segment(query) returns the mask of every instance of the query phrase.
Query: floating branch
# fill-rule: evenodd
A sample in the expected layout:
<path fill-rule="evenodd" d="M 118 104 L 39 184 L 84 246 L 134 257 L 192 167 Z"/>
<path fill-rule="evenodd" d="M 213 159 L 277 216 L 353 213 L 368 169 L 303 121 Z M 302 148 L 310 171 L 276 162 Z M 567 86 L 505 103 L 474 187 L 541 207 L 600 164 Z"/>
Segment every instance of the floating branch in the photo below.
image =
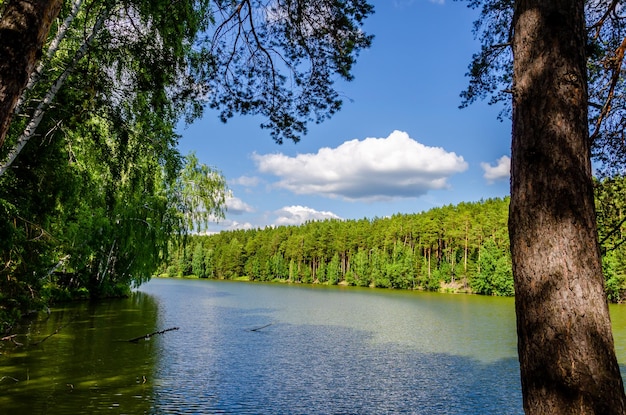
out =
<path fill-rule="evenodd" d="M 17 346 L 23 346 L 23 344 L 19 342 L 16 341 L 15 338 L 17 335 L 18 334 L 14 334 L 12 335 L 6 336 L 2 338 L 0 338 L 0 341 L 10 341 L 16 345 Z"/>
<path fill-rule="evenodd" d="M 13 377 L 9 376 L 2 376 L 4 377 L 0 378 L 0 382 L 4 381 L 5 379 L 9 379 L 14 381 L 15 382 L 19 382 L 19 380 Z"/>
<path fill-rule="evenodd" d="M 272 325 L 274 323 L 271 323 L 258 327 L 251 329 L 247 330 L 253 332 L 259 331 L 263 329 Z"/>
<path fill-rule="evenodd" d="M 32 343 L 32 346 L 36 346 L 39 345 L 50 338 L 51 337 L 59 333 L 63 328 L 72 323 L 76 320 L 77 317 L 74 317 L 67 323 L 58 327 L 55 331 L 44 338 L 42 340 Z"/>
<path fill-rule="evenodd" d="M 157 335 L 163 334 L 170 331 L 179 330 L 179 327 L 172 327 L 163 330 L 150 333 L 137 337 L 127 340 L 127 342 L 138 343 L 140 339 L 141 340 L 143 339 L 145 340 L 149 340 L 152 336 Z"/>

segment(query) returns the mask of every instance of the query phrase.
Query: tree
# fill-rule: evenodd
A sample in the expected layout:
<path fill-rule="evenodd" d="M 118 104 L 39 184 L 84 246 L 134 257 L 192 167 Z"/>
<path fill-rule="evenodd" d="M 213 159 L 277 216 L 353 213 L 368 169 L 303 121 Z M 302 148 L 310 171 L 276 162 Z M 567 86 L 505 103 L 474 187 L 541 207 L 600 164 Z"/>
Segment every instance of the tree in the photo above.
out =
<path fill-rule="evenodd" d="M 514 2 L 498 0 L 471 0 L 470 7 L 482 7 L 481 18 L 476 26 L 482 33 L 483 48 L 470 67 L 471 85 L 463 95 L 467 102 L 490 94 L 495 101 L 504 99 L 511 91 L 513 127 L 509 229 L 515 288 L 519 354 L 525 412 L 532 414 L 554 413 L 567 414 L 623 414 L 626 410 L 626 399 L 615 354 L 603 278 L 594 209 L 591 163 L 592 142 L 589 133 L 588 95 L 598 96 L 600 90 L 609 91 L 604 97 L 609 109 L 615 88 L 614 76 L 604 77 L 606 88 L 599 88 L 601 77 L 591 78 L 598 83 L 588 83 L 586 50 L 592 50 L 590 68 L 604 60 L 609 73 L 622 66 L 623 56 L 599 35 L 593 42 L 588 42 L 584 4 L 589 4 L 588 16 L 600 16 L 595 25 L 599 34 L 605 29 L 604 22 L 620 20 L 615 12 L 619 1 L 606 2 L 519 0 Z M 606 114 L 591 111 L 598 127 L 607 119 Z"/>
<path fill-rule="evenodd" d="M 473 246 L 467 258 L 468 269 L 482 271 L 480 275 L 471 278 L 475 292 L 492 295 L 513 295 L 513 284 L 508 239 L 500 229 L 506 228 L 509 197 L 464 204 L 463 210 L 450 207 L 435 208 L 427 212 L 366 220 L 360 220 L 308 222 L 300 226 L 283 226 L 260 229 L 225 231 L 218 234 L 201 236 L 205 250 L 216 253 L 212 256 L 216 272 L 210 277 L 237 278 L 239 274 L 230 272 L 227 261 L 228 249 L 236 238 L 243 247 L 245 275 L 251 280 L 291 280 L 296 282 L 337 284 L 343 280 L 350 285 L 371 286 L 438 291 L 442 289 L 442 282 L 450 283 L 453 275 L 452 266 L 463 257 L 462 249 L 458 248 L 455 259 L 450 247 L 459 247 L 464 244 Z M 431 232 L 425 224 L 431 223 L 434 216 L 439 217 L 442 225 L 439 238 L 443 245 L 439 267 L 435 263 L 429 273 L 429 258 L 420 254 L 434 243 L 428 236 Z M 614 272 L 613 284 L 617 293 L 622 288 L 620 277 L 626 267 L 620 261 L 613 261 L 609 264 Z M 177 253 L 173 251 L 173 257 L 160 269 L 178 269 Z M 391 240 L 395 240 L 387 252 L 383 247 Z M 479 230 L 476 234 L 468 234 L 468 228 Z M 455 287 L 444 287 L 448 290 Z"/>
<path fill-rule="evenodd" d="M 203 245 L 200 240 L 196 240 L 194 246 L 192 257 L 192 274 L 198 277 L 202 278 L 207 276 L 205 266 L 205 258 Z"/>
<path fill-rule="evenodd" d="M 204 266 L 205 272 L 207 278 L 215 278 L 215 268 L 214 261 L 215 261 L 213 249 L 207 249 L 205 252 L 204 262 Z"/>
<path fill-rule="evenodd" d="M 359 28 L 374 9 L 364 0 L 323 0 L 315 2 L 284 0 L 268 3 L 261 0 L 184 1 L 173 6 L 170 2 L 135 0 L 128 2 L 95 0 L 91 2 L 76 1 L 62 15 L 64 22 L 53 30 L 48 55 L 35 75 L 50 71 L 58 54 L 66 58 L 59 75 L 45 88 L 45 95 L 30 115 L 31 120 L 0 167 L 1 175 L 35 134 L 42 116 L 81 61 L 98 50 L 104 58 L 101 76 L 121 89 L 113 100 L 140 90 L 156 91 L 151 104 L 168 101 L 185 110 L 187 119 L 191 120 L 200 115 L 205 105 L 218 110 L 224 122 L 236 114 L 262 114 L 267 120 L 260 126 L 269 129 L 277 143 L 287 139 L 297 141 L 306 131 L 307 122 L 321 122 L 339 110 L 343 103 L 334 87 L 335 77 L 352 80 L 351 69 L 360 50 L 369 47 L 372 39 Z M 0 28 L 7 25 L 11 39 L 28 39 L 33 32 L 45 38 L 54 16 L 50 9 L 59 1 L 42 1 L 46 19 L 26 7 L 9 7 L 16 3 L 31 3 L 12 1 L 0 16 Z M 11 112 L 31 73 L 35 58 L 17 62 L 10 57 L 40 53 L 40 48 L 18 42 L 11 48 L 0 49 L 0 61 L 17 64 L 0 79 L 0 92 L 6 84 L 16 91 L 7 96 Z M 28 88 L 35 91 L 40 81 L 36 75 Z M 27 25 L 12 25 L 16 21 L 28 21 Z M 128 65 L 139 57 L 140 65 Z M 101 88 L 103 83 L 93 83 L 94 87 Z M 162 92 L 163 84 L 169 88 Z"/>
<path fill-rule="evenodd" d="M 509 226 L 516 295 L 518 342 L 525 410 L 529 413 L 596 414 L 622 414 L 626 412 L 626 398 L 614 348 L 604 284 L 595 218 L 588 125 L 588 107 L 584 1 L 551 1 L 523 0 L 516 2 L 513 20 L 513 128 L 511 178 L 511 200 Z"/>
<path fill-rule="evenodd" d="M 60 11 L 63 4 L 63 0 L 12 0 L 3 5 L 0 1 L 0 6 L 4 6 L 0 23 L 0 149 L 3 144 L 11 122 L 14 110 L 21 95 L 24 90 L 40 56 L 42 47 L 55 20 Z"/>
<path fill-rule="evenodd" d="M 626 176 L 620 177 L 609 177 L 595 181 L 596 218 L 597 218 L 601 252 L 603 257 L 603 270 L 606 283 L 605 290 L 610 301 L 621 302 L 626 274 L 626 255 L 625 234 L 624 230 L 626 226 Z"/>
<path fill-rule="evenodd" d="M 326 271 L 326 278 L 329 284 L 334 285 L 338 284 L 342 278 L 340 264 L 339 253 L 335 252 L 327 266 Z"/>
<path fill-rule="evenodd" d="M 342 101 L 332 85 L 337 78 L 352 79 L 351 70 L 359 51 L 369 46 L 372 39 L 361 30 L 362 22 L 373 10 L 365 0 L 277 1 L 184 0 L 173 3 L 165 0 L 74 0 L 70 2 L 0 0 L 0 124 L 14 112 L 0 155 L 0 212 L 2 257 L 0 311 L 6 306 L 26 310 L 45 298 L 40 292 L 44 281 L 54 284 L 66 282 L 55 277 L 54 270 L 62 265 L 73 281 L 90 287 L 94 296 L 111 294 L 109 288 L 143 282 L 168 253 L 168 238 L 183 235 L 221 214 L 226 186 L 219 172 L 178 154 L 176 128 L 182 119 L 191 123 L 207 106 L 217 110 L 224 121 L 238 113 L 265 115 L 264 127 L 270 129 L 275 140 L 297 139 L 306 132 L 306 122 L 319 122 L 338 111 Z M 213 271 L 241 275 L 240 268 L 222 269 L 216 254 Z"/>
<path fill-rule="evenodd" d="M 352 262 L 352 270 L 354 277 L 354 284 L 360 286 L 369 286 L 370 282 L 369 278 L 370 272 L 370 265 L 368 259 L 368 253 L 365 247 L 358 250 L 354 256 Z"/>
<path fill-rule="evenodd" d="M 473 278 L 471 282 L 472 290 L 478 294 L 508 296 L 513 295 L 514 287 L 510 259 L 508 253 L 498 248 L 492 238 L 488 239 L 481 248 L 481 252 L 479 264 L 480 269 L 480 273 Z"/>

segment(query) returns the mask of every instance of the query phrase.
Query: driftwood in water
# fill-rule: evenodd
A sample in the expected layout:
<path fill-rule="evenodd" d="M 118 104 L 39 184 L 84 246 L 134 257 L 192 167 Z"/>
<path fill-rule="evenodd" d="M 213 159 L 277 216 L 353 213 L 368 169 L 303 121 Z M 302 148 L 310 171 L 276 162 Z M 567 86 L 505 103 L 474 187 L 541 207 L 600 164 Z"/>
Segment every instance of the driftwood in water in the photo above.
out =
<path fill-rule="evenodd" d="M 14 335 L 9 335 L 2 338 L 0 338 L 0 341 L 9 341 L 11 342 L 17 346 L 23 346 L 23 344 L 19 342 L 18 343 L 15 339 L 17 336 L 17 334 L 12 334 Z"/>
<path fill-rule="evenodd" d="M 51 337 L 59 333 L 63 328 L 72 323 L 76 320 L 76 316 L 69 321 L 65 324 L 60 326 L 52 333 L 47 336 L 41 340 L 33 343 L 30 345 L 35 346 L 39 345 L 42 343 L 47 340 Z"/>
<path fill-rule="evenodd" d="M 157 335 L 163 334 L 170 331 L 179 330 L 179 327 L 172 327 L 163 330 L 150 333 L 137 337 L 127 340 L 127 342 L 138 343 L 141 339 L 147 340 L 151 338 L 152 336 Z"/>
<path fill-rule="evenodd" d="M 2 382 L 6 379 L 9 379 L 14 381 L 15 382 L 19 382 L 19 379 L 13 378 L 15 377 L 7 376 L 2 376 L 4 377 L 0 378 L 0 382 Z"/>
<path fill-rule="evenodd" d="M 259 331 L 263 329 L 272 325 L 274 323 L 271 323 L 258 327 L 251 329 L 249 329 L 249 331 L 254 332 Z"/>

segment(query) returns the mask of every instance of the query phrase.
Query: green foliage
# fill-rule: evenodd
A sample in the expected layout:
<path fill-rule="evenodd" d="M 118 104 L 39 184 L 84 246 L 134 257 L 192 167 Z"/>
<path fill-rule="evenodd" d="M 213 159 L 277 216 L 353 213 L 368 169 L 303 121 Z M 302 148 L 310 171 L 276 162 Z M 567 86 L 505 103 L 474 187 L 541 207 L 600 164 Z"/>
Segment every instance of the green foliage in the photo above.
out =
<path fill-rule="evenodd" d="M 307 282 L 402 289 L 419 289 L 431 291 L 467 291 L 485 295 L 514 296 L 514 287 L 507 229 L 509 198 L 504 198 L 437 208 L 424 213 L 363 220 L 310 222 L 300 226 L 231 231 L 209 236 L 197 236 L 212 262 L 221 264 L 210 278 L 234 278 L 241 275 L 241 262 L 246 264 L 244 273 L 250 280 Z M 614 178 L 596 182 L 596 199 L 599 229 L 608 299 L 621 302 L 626 280 L 626 180 Z M 163 267 L 176 265 L 176 256 Z"/>
<path fill-rule="evenodd" d="M 600 246 L 603 257 L 602 261 L 605 280 L 605 290 L 610 301 L 621 302 L 623 299 L 623 295 L 626 279 L 626 177 L 613 177 L 595 181 L 595 188 L 596 217 L 598 225 Z"/>
<path fill-rule="evenodd" d="M 218 110 L 223 121 L 236 114 L 263 114 L 275 140 L 298 139 L 309 121 L 319 122 L 337 111 L 342 103 L 333 87 L 334 78 L 352 79 L 351 70 L 358 52 L 369 46 L 372 38 L 360 30 L 364 20 L 373 10 L 365 0 L 324 0 L 312 6 L 286 0 L 272 2 L 188 1 L 176 2 L 139 0 L 127 2 L 97 0 L 86 3 L 65 4 L 51 33 L 33 84 L 26 89 L 0 156 L 3 161 L 20 142 L 28 142 L 14 163 L 10 157 L 0 165 L 0 253 L 3 263 L 0 272 L 0 330 L 5 328 L 21 313 L 41 306 L 50 298 L 123 295 L 131 285 L 147 280 L 175 247 L 177 259 L 161 269 L 169 274 L 235 278 L 247 272 L 260 279 L 285 278 L 291 258 L 277 263 L 255 248 L 255 257 L 249 263 L 244 245 L 233 242 L 224 247 L 178 249 L 192 230 L 202 231 L 210 220 L 223 216 L 226 184 L 218 170 L 200 164 L 193 154 L 185 158 L 178 153 L 176 128 L 183 117 L 188 123 L 200 115 L 207 105 Z M 310 281 L 314 276 L 299 259 L 289 274 L 296 280 Z M 25 128 L 30 121 L 37 122 L 34 128 Z M 64 33 L 61 22 L 69 23 Z"/>
<path fill-rule="evenodd" d="M 624 284 L 626 281 L 626 269 L 623 254 L 615 251 L 612 251 L 603 256 L 602 261 L 603 271 L 605 279 L 605 290 L 609 301 L 618 302 L 622 300 L 622 292 L 624 288 Z"/>
<path fill-rule="evenodd" d="M 335 252 L 327 266 L 326 271 L 326 279 L 330 285 L 335 285 L 341 280 L 341 273 L 339 259 L 339 253 Z"/>
<path fill-rule="evenodd" d="M 589 108 L 589 124 L 593 156 L 596 162 L 594 167 L 595 173 L 602 177 L 618 177 L 626 174 L 626 153 L 624 149 L 623 131 L 626 114 L 626 79 L 623 75 L 624 57 L 622 41 L 626 36 L 626 25 L 620 13 L 623 4 L 619 1 L 586 1 L 585 6 L 585 18 L 587 26 L 587 46 L 586 51 L 588 74 Z M 490 103 L 500 103 L 504 105 L 503 115 L 509 113 L 511 108 L 510 99 L 513 90 L 512 79 L 512 60 L 511 40 L 513 28 L 514 0 L 465 0 L 468 7 L 479 11 L 479 16 L 474 25 L 474 34 L 481 42 L 481 51 L 473 55 L 468 72 L 469 84 L 466 90 L 461 93 L 462 108 L 476 101 L 488 98 Z"/>
<path fill-rule="evenodd" d="M 370 265 L 368 256 L 366 250 L 360 249 L 354 256 L 351 261 L 352 265 L 352 281 L 348 281 L 351 285 L 364 286 L 369 286 L 371 282 L 370 275 Z"/>
<path fill-rule="evenodd" d="M 208 278 L 215 278 L 215 272 L 214 251 L 211 249 L 207 249 L 209 250 L 204 251 L 204 262 L 205 276 Z"/>
<path fill-rule="evenodd" d="M 314 280 L 318 283 L 323 283 L 327 282 L 327 267 L 326 263 L 323 259 L 318 265 L 316 271 L 316 280 Z"/>
<path fill-rule="evenodd" d="M 124 149 L 119 148 L 119 139 L 105 120 L 93 117 L 87 122 L 76 126 L 76 134 L 68 130 L 65 139 L 46 146 L 28 148 L 10 171 L 0 178 L 0 223 L 4 269 L 0 271 L 2 290 L 12 302 L 3 306 L 12 309 L 18 307 L 19 313 L 38 308 L 49 299 L 55 301 L 71 297 L 84 298 L 86 291 L 90 297 L 125 296 L 130 285 L 140 283 L 150 277 L 167 255 L 171 235 L 186 233 L 184 217 L 189 208 L 177 195 L 182 186 L 176 176 L 167 176 L 164 168 L 166 156 L 182 166 L 187 162 L 172 149 L 161 157 L 153 149 L 140 143 L 145 137 L 125 135 L 127 142 Z M 206 199 L 207 213 L 221 212 L 221 201 Z M 67 148 L 71 149 L 71 158 L 67 160 Z M 95 141 L 83 139 L 88 133 Z M 217 192 L 222 179 L 212 189 Z"/>
<path fill-rule="evenodd" d="M 209 236 L 194 236 L 187 250 L 182 249 L 163 265 L 163 269 L 186 267 L 191 273 L 201 245 L 214 270 L 212 278 L 235 279 L 244 275 L 250 280 L 299 282 L 304 283 L 341 284 L 401 289 L 420 289 L 438 291 L 458 278 L 471 281 L 488 278 L 488 289 L 476 284 L 476 289 L 490 295 L 512 295 L 506 224 L 508 215 L 508 199 L 491 199 L 477 203 L 466 203 L 455 206 L 447 206 L 418 214 L 371 220 L 310 222 L 300 226 L 231 231 Z M 493 275 L 486 274 L 485 250 L 494 254 Z M 194 250 L 193 259 L 188 254 L 189 248 Z M 480 277 L 477 269 L 484 269 Z"/>
<path fill-rule="evenodd" d="M 480 272 L 471 280 L 471 286 L 474 292 L 481 294 L 487 295 L 510 296 L 514 295 L 514 288 L 510 253 L 502 250 L 497 247 L 493 240 L 488 240 L 482 247 L 480 251 L 480 262 L 479 260 Z"/>
<path fill-rule="evenodd" d="M 192 259 L 192 271 L 193 275 L 203 278 L 206 277 L 205 260 L 204 250 L 201 242 L 197 241 L 195 244 Z"/>
<path fill-rule="evenodd" d="M 182 215 L 187 231 L 203 232 L 212 220 L 223 218 L 227 185 L 225 180 L 221 173 L 204 164 L 200 164 L 195 154 L 191 153 L 186 158 L 186 162 L 172 190 L 170 195 L 177 204 L 177 211 Z"/>

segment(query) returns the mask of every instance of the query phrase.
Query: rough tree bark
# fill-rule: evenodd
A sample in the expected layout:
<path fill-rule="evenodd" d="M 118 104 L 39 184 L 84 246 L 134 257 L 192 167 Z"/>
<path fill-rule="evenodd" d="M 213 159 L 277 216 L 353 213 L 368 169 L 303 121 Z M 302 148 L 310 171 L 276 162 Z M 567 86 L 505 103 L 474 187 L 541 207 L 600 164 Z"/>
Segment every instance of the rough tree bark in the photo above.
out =
<path fill-rule="evenodd" d="M 3 145 L 11 122 L 14 109 L 41 54 L 41 50 L 51 26 L 61 9 L 64 0 L 9 0 L 0 19 L 0 149 Z"/>
<path fill-rule="evenodd" d="M 518 345 L 525 410 L 527 414 L 626 414 L 626 400 L 614 348 L 607 301 L 605 296 L 594 209 L 587 114 L 587 85 L 585 51 L 584 0 L 517 0 L 515 4 L 513 35 L 514 72 L 513 131 L 509 228 L 515 281 Z"/>

